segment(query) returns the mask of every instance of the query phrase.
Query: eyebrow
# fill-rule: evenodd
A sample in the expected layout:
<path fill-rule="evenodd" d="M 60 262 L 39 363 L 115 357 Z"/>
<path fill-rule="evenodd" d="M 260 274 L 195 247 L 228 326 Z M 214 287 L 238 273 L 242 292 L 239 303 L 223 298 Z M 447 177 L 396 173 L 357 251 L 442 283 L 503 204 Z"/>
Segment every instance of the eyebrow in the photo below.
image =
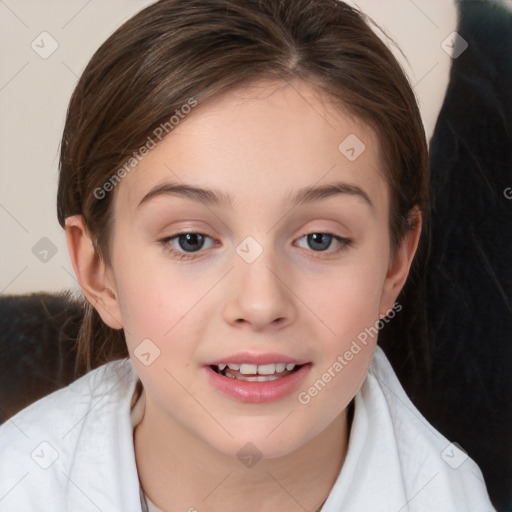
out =
<path fill-rule="evenodd" d="M 186 198 L 209 205 L 216 206 L 228 206 L 233 208 L 234 202 L 233 196 L 217 189 L 210 189 L 186 184 L 172 183 L 169 182 L 154 186 L 142 199 L 136 208 L 157 197 L 164 196 L 176 196 Z M 290 193 L 287 198 L 293 206 L 301 205 L 343 194 L 358 197 L 362 199 L 373 209 L 374 205 L 366 192 L 360 187 L 354 184 L 342 182 L 336 182 L 326 185 L 305 187 L 301 189 L 294 194 Z"/>

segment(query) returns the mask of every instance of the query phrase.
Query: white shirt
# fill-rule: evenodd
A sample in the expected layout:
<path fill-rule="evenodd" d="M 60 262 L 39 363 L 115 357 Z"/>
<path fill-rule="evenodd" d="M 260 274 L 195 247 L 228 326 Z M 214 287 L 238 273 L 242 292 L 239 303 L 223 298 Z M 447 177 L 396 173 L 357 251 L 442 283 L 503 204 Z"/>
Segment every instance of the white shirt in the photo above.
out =
<path fill-rule="evenodd" d="M 120 360 L 105 365 L 89 373 L 65 388 L 57 391 L 26 408 L 0 427 L 0 512 L 99 512 L 141 512 L 138 477 L 133 446 L 133 426 L 138 420 L 131 417 L 131 401 L 137 376 L 129 360 Z M 377 347 L 367 377 L 355 397 L 355 410 L 345 462 L 321 512 L 489 512 L 494 510 L 489 500 L 481 472 L 477 465 L 431 426 L 408 399 L 382 349 Z"/>

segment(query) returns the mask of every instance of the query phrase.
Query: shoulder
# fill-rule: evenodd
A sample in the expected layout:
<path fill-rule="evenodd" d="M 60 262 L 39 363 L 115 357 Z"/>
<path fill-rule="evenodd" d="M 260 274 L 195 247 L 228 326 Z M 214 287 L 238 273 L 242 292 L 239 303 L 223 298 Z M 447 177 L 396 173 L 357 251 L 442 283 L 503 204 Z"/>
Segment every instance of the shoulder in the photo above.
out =
<path fill-rule="evenodd" d="M 487 492 L 482 473 L 477 465 L 457 444 L 450 441 L 434 428 L 419 411 L 407 396 L 382 349 L 377 347 L 367 378 L 361 390 L 367 408 L 377 410 L 376 415 L 388 419 L 393 432 L 393 436 L 407 497 L 414 498 L 414 502 L 409 505 L 411 510 L 462 510 L 487 512 L 493 510 Z"/>
<path fill-rule="evenodd" d="M 74 426 L 73 420 L 78 421 L 83 419 L 82 414 L 89 414 L 94 410 L 98 411 L 111 408 L 127 397 L 129 390 L 136 378 L 133 368 L 127 359 L 108 363 L 86 374 L 66 387 L 56 391 L 37 401 L 24 409 L 0 426 L 0 442 L 5 442 L 11 436 L 31 437 L 35 433 L 47 432 L 51 437 L 64 436 L 68 433 L 68 429 Z"/>
<path fill-rule="evenodd" d="M 40 510 L 42 499 L 46 500 L 44 508 L 50 510 L 64 510 L 95 479 L 102 475 L 96 470 L 102 464 L 106 465 L 106 471 L 112 464 L 116 445 L 125 450 L 131 438 L 130 403 L 137 376 L 129 360 L 124 359 L 106 364 L 90 372 L 68 386 L 41 399 L 23 410 L 0 426 L 0 510 Z M 89 510 L 90 504 L 81 506 L 80 510 Z M 122 452 L 119 458 L 127 457 Z"/>

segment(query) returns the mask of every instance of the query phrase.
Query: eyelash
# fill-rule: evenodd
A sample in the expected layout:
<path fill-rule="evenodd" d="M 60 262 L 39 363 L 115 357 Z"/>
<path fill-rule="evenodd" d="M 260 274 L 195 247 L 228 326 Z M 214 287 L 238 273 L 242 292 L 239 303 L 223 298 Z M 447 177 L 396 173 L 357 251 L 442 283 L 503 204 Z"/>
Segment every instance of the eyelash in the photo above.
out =
<path fill-rule="evenodd" d="M 174 258 L 180 260 L 190 260 L 196 258 L 195 254 L 203 252 L 201 249 L 192 253 L 181 252 L 173 248 L 168 245 L 171 241 L 178 238 L 183 235 L 192 234 L 200 235 L 206 238 L 210 239 L 212 238 L 203 233 L 190 231 L 192 232 L 181 232 L 162 239 L 160 242 L 167 253 L 168 253 Z M 353 240 L 348 238 L 342 237 L 333 233 L 324 231 L 312 231 L 314 232 L 305 233 L 300 236 L 298 241 L 306 236 L 316 234 L 326 235 L 330 236 L 341 244 L 339 248 L 334 250 L 316 251 L 311 250 L 310 252 L 322 254 L 324 253 L 331 254 L 336 254 L 353 246 Z M 315 257 L 321 257 L 320 255 Z"/>

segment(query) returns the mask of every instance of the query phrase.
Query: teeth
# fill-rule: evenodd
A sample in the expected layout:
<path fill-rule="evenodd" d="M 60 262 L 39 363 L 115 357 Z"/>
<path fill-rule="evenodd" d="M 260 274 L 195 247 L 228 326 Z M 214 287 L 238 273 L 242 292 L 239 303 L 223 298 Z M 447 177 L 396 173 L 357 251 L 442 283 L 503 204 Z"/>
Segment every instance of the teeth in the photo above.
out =
<path fill-rule="evenodd" d="M 232 375 L 228 374 L 226 374 L 226 376 L 239 380 L 254 382 L 261 382 L 277 380 L 281 378 L 280 376 L 274 375 L 240 375 L 236 377 Z"/>
<path fill-rule="evenodd" d="M 268 364 L 264 365 L 258 365 L 257 368 L 257 373 L 260 375 L 273 375 L 276 371 L 276 364 Z"/>
<path fill-rule="evenodd" d="M 296 367 L 295 363 L 274 363 L 259 365 L 245 363 L 239 364 L 231 363 L 225 364 L 223 363 L 218 365 L 218 370 L 221 372 L 227 368 L 235 371 L 239 371 L 241 375 L 251 375 L 270 376 L 276 373 L 281 373 L 285 371 L 292 371 Z"/>
<path fill-rule="evenodd" d="M 254 375 L 258 373 L 258 368 L 260 368 L 256 365 L 250 364 L 241 364 L 240 367 L 240 373 L 246 375 Z M 229 364 L 230 368 L 232 367 Z"/>

